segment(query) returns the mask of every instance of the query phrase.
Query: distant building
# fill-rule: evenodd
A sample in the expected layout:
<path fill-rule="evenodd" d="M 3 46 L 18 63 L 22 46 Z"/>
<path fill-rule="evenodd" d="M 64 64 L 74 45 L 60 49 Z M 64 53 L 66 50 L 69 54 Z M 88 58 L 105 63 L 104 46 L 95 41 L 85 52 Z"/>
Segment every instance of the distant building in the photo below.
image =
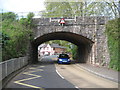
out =
<path fill-rule="evenodd" d="M 59 54 L 63 52 L 65 52 L 66 48 L 62 46 L 60 46 L 57 44 L 50 44 L 52 45 L 48 44 L 41 44 L 38 48 L 38 54 L 39 56 L 46 55 L 52 55 Z"/>

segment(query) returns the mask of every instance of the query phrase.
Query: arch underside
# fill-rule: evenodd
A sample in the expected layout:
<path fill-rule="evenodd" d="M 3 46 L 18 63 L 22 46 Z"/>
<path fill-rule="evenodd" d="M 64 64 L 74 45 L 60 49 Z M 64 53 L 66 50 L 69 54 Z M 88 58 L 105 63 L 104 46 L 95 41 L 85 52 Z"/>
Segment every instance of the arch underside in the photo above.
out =
<path fill-rule="evenodd" d="M 80 62 L 87 62 L 89 55 L 90 54 L 93 42 L 94 41 L 92 41 L 87 38 L 77 34 L 69 32 L 55 32 L 53 33 L 46 34 L 44 35 L 39 37 L 32 42 L 32 50 L 33 48 L 32 52 L 33 50 L 32 54 L 33 52 L 32 57 L 33 55 L 32 60 L 33 58 L 32 62 L 37 62 L 38 61 L 37 58 L 37 47 L 41 44 L 47 41 L 54 40 L 65 40 L 70 42 L 78 46 L 78 51 L 77 60 L 75 61 Z"/>

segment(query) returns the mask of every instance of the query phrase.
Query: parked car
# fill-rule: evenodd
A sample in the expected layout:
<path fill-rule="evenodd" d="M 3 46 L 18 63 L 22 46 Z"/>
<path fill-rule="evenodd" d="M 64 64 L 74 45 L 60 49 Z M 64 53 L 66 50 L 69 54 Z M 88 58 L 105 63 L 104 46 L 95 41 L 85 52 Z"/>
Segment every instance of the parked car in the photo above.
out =
<path fill-rule="evenodd" d="M 69 59 L 70 57 L 66 54 L 60 54 L 58 58 L 58 64 L 67 63 L 65 64 L 70 64 L 71 60 Z"/>

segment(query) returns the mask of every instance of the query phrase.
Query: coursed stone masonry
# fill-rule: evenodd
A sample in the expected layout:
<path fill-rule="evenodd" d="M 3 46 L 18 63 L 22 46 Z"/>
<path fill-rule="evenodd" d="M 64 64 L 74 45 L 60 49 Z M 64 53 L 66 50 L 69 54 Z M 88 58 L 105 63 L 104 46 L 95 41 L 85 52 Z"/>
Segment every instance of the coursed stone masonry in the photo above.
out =
<path fill-rule="evenodd" d="M 85 48 L 82 52 L 87 51 L 84 53 L 80 53 L 83 54 L 88 54 L 83 56 L 85 57 L 86 56 L 88 57 L 86 61 L 87 62 L 94 64 L 107 65 L 109 63 L 110 57 L 109 59 L 109 54 L 107 42 L 107 38 L 105 32 L 105 24 L 107 21 L 107 17 L 76 17 L 76 21 L 66 21 L 66 25 L 61 27 L 57 21 L 54 21 L 50 22 L 50 18 L 34 18 L 33 21 L 35 26 L 36 26 L 33 30 L 34 34 L 34 38 L 33 43 L 35 43 L 31 46 L 36 47 L 43 41 L 41 40 L 46 41 L 51 40 L 54 38 L 50 39 L 49 38 L 50 35 L 50 34 L 57 37 L 58 34 L 57 33 L 65 33 L 66 37 L 59 39 L 64 39 L 66 40 L 74 38 L 73 40 L 77 42 L 75 43 L 82 43 L 79 45 L 84 45 L 80 48 L 82 49 L 85 45 L 86 50 Z M 44 37 L 45 40 L 41 39 L 45 34 L 46 36 L 46 37 Z M 33 52 L 37 52 L 37 48 L 36 51 L 34 47 Z M 81 37 L 74 36 L 71 35 L 74 34 L 79 36 Z M 70 33 L 72 33 L 73 34 L 67 35 Z M 51 34 L 54 33 L 56 34 Z M 87 39 L 86 41 L 84 40 Z M 79 42 L 76 41 L 78 40 Z M 61 35 L 63 34 L 59 34 Z M 47 38 L 49 39 L 45 39 Z M 48 37 L 47 36 L 48 35 Z"/>

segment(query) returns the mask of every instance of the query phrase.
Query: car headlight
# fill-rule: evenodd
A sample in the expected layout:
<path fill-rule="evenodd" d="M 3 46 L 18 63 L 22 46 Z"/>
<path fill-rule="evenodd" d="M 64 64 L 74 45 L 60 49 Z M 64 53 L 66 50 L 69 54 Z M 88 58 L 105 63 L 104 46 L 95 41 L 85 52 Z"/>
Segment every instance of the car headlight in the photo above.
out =
<path fill-rule="evenodd" d="M 70 59 L 67 60 L 70 61 Z"/>
<path fill-rule="evenodd" d="M 62 59 L 59 59 L 59 61 L 62 61 Z"/>

